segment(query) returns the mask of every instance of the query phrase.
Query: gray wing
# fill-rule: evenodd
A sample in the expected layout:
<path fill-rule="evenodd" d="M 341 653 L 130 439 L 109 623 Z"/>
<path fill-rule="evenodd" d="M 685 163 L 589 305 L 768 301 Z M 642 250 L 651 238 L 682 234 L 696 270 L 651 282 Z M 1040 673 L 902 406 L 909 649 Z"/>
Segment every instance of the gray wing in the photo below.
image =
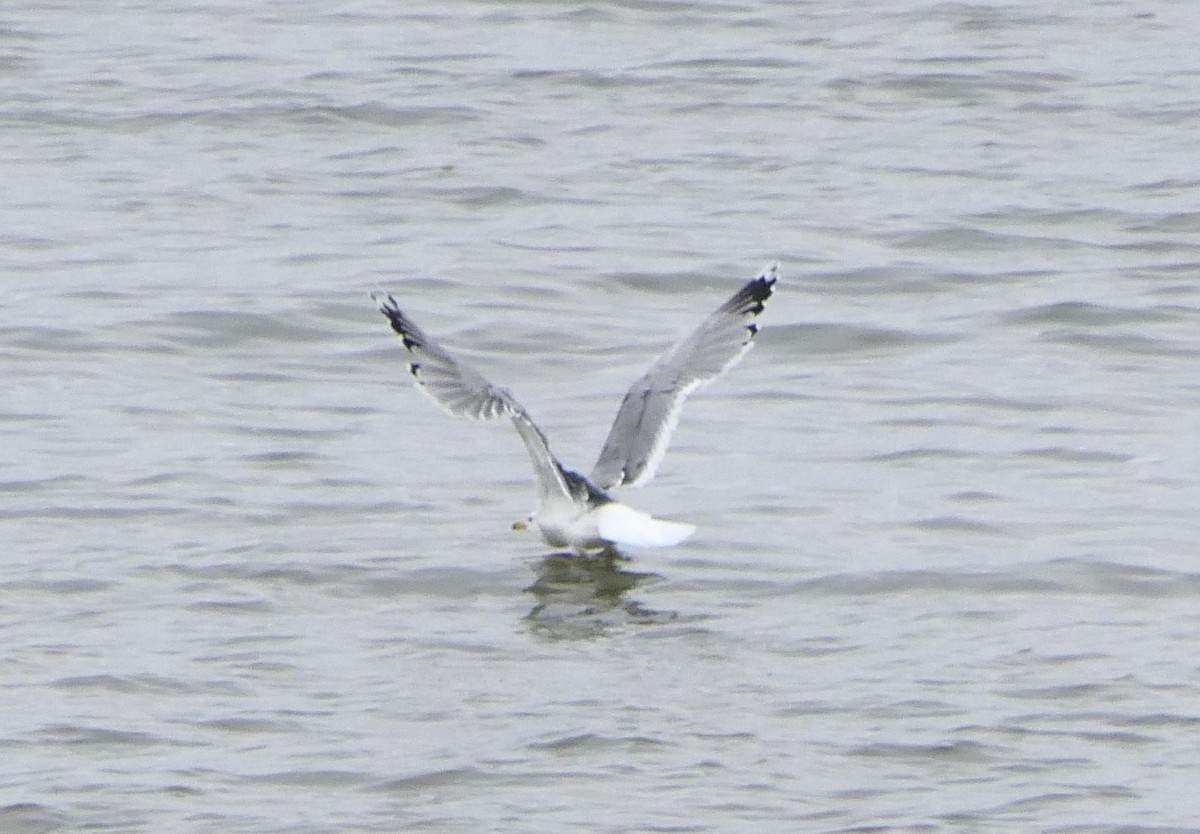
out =
<path fill-rule="evenodd" d="M 551 452 L 546 437 L 507 390 L 493 385 L 477 371 L 461 362 L 425 334 L 400 308 L 393 296 L 389 295 L 384 300 L 372 295 L 380 310 L 388 319 L 412 357 L 408 367 L 417 387 L 451 415 L 477 420 L 491 420 L 506 416 L 512 419 L 528 451 L 533 464 L 540 496 L 547 498 L 555 494 L 571 495 L 562 468 Z"/>
<path fill-rule="evenodd" d="M 698 328 L 665 352 L 629 390 L 623 401 L 589 480 L 602 490 L 622 485 L 641 485 L 652 478 L 664 454 L 684 400 L 691 392 L 720 375 L 739 360 L 752 346 L 757 330 L 754 320 L 764 308 L 764 303 L 772 294 L 778 265 L 772 263 L 700 324 Z"/>

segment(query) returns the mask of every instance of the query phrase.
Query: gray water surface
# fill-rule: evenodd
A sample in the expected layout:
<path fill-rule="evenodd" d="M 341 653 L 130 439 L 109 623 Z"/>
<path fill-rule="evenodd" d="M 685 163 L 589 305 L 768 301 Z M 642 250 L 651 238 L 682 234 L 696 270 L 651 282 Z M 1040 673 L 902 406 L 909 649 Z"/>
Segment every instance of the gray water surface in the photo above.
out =
<path fill-rule="evenodd" d="M 666 3 L 28 3 L 0 10 L 0 601 L 0 831 L 309 834 L 341 832 L 1199 832 L 1200 657 L 1200 166 L 1195 127 L 1200 116 L 1200 9 L 1184 3 Z M 422 325 L 521 398 L 568 466 L 589 470 L 624 390 L 662 348 L 775 258 L 782 274 L 756 349 L 731 374 L 690 400 L 657 480 L 624 500 L 701 528 L 685 546 L 615 561 L 573 562 L 508 529 L 534 502 L 527 457 L 510 425 L 452 422 L 410 387 L 402 349 L 367 296 L 391 290 Z"/>

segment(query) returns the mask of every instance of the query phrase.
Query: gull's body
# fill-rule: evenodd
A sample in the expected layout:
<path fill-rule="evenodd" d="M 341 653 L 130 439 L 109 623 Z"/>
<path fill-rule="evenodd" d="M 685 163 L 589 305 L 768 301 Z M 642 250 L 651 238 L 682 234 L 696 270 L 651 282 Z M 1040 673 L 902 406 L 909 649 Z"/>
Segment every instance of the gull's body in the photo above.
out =
<path fill-rule="evenodd" d="M 661 461 L 685 397 L 729 368 L 751 348 L 758 328 L 753 322 L 774 290 L 776 266 L 771 264 L 689 334 L 662 354 L 626 394 L 592 473 L 587 478 L 564 468 L 552 454 L 546 437 L 507 390 L 495 386 L 430 339 L 401 309 L 390 294 L 379 306 L 412 356 L 409 368 L 418 387 L 452 415 L 477 419 L 511 418 L 530 455 L 536 479 L 538 507 L 528 520 L 548 544 L 581 553 L 621 545 L 660 547 L 676 545 L 694 533 L 693 525 L 657 519 L 612 499 L 605 491 L 623 485 L 639 486 L 651 479 Z"/>

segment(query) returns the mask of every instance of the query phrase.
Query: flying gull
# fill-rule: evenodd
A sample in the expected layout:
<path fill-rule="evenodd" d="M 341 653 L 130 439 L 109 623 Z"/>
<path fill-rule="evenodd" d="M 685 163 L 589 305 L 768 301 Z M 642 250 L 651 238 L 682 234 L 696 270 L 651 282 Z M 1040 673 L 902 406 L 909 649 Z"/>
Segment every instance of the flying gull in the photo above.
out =
<path fill-rule="evenodd" d="M 751 348 L 758 329 L 754 321 L 773 292 L 778 265 L 772 264 L 740 289 L 688 335 L 664 352 L 627 392 L 595 466 L 588 477 L 564 468 L 551 452 L 547 438 L 508 390 L 496 386 L 434 341 L 403 312 L 392 294 L 383 299 L 372 296 L 411 355 L 409 368 L 417 387 L 453 416 L 481 420 L 510 417 L 530 455 L 536 480 L 537 510 L 525 521 L 514 524 L 514 529 L 535 528 L 550 546 L 568 548 L 578 554 L 617 546 L 664 547 L 679 544 L 696 531 L 694 525 L 654 518 L 611 498 L 606 491 L 619 486 L 640 486 L 650 480 L 661 462 L 683 402 L 690 393 L 724 373 Z"/>

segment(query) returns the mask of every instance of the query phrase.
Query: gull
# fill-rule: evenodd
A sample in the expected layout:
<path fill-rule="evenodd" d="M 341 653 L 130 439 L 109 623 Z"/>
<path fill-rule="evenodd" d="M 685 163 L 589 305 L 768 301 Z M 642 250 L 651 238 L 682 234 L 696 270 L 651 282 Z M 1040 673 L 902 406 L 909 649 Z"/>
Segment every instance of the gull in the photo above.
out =
<path fill-rule="evenodd" d="M 655 518 L 609 497 L 608 490 L 624 485 L 641 486 L 653 477 L 662 459 L 686 397 L 733 366 L 751 348 L 758 329 L 755 321 L 773 292 L 778 265 L 770 264 L 705 319 L 698 327 L 665 351 L 627 391 L 593 470 L 587 477 L 562 466 L 551 451 L 547 437 L 507 389 L 496 386 L 429 337 L 404 311 L 393 296 L 372 296 L 411 356 L 408 367 L 417 387 L 452 416 L 478 420 L 511 419 L 531 458 L 536 482 L 537 506 L 528 519 L 513 524 L 514 529 L 534 528 L 548 545 L 568 548 L 579 556 L 595 550 L 614 551 L 617 545 L 637 547 L 667 547 L 681 543 L 696 531 L 691 524 Z"/>

